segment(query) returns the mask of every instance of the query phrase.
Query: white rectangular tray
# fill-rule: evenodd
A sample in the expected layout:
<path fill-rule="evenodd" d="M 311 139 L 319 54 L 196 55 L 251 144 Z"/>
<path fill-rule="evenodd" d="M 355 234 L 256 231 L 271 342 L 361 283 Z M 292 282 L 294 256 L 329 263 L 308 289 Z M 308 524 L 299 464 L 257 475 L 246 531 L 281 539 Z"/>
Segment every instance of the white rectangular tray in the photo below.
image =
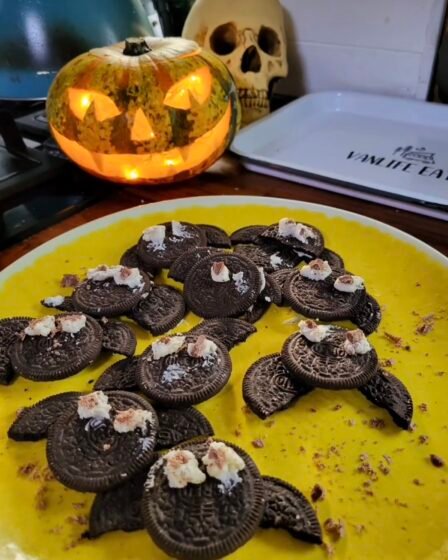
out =
<path fill-rule="evenodd" d="M 242 130 L 233 142 L 232 151 L 241 156 L 246 167 L 254 171 L 369 200 L 443 219 L 448 221 L 448 107 L 419 101 L 348 92 L 324 92 L 305 96 Z"/>

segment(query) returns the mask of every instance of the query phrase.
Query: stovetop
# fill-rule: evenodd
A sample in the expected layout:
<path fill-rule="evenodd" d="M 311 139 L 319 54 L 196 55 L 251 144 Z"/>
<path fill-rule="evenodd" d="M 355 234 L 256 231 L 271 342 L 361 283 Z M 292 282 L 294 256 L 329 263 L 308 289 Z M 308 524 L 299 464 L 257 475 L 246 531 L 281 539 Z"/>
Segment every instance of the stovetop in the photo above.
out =
<path fill-rule="evenodd" d="M 49 133 L 43 102 L 22 102 L 0 101 L 0 250 L 75 213 L 81 209 L 107 195 L 108 190 L 103 182 L 88 175 L 71 163 L 59 150 Z"/>

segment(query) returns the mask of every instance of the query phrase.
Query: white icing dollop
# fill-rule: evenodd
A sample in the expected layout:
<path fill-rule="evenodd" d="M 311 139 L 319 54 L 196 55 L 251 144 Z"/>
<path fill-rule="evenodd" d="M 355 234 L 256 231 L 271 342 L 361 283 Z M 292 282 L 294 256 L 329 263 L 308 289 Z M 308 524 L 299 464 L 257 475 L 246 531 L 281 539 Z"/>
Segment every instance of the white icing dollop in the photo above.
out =
<path fill-rule="evenodd" d="M 260 294 L 265 289 L 266 285 L 266 280 L 265 276 L 264 269 L 263 267 L 257 267 L 259 271 L 261 283 L 260 288 Z"/>
<path fill-rule="evenodd" d="M 61 295 L 57 295 L 55 296 L 51 296 L 44 299 L 43 302 L 46 306 L 53 307 L 57 307 L 63 304 L 65 297 Z"/>
<path fill-rule="evenodd" d="M 230 271 L 223 261 L 217 261 L 212 264 L 211 269 L 211 277 L 214 282 L 224 283 L 230 281 Z"/>
<path fill-rule="evenodd" d="M 55 316 L 49 315 L 41 318 L 30 321 L 28 325 L 24 330 L 25 335 L 30 336 L 47 336 L 54 333 L 56 331 Z"/>
<path fill-rule="evenodd" d="M 243 295 L 244 294 L 249 290 L 249 286 L 245 278 L 244 277 L 244 273 L 245 272 L 241 271 L 232 275 L 232 278 L 235 283 L 236 288 L 239 293 Z"/>
<path fill-rule="evenodd" d="M 301 334 L 311 342 L 320 342 L 325 339 L 328 335 L 331 327 L 327 325 L 321 325 L 312 320 L 301 320 L 299 323 L 299 330 Z"/>
<path fill-rule="evenodd" d="M 234 449 L 221 442 L 212 442 L 209 447 L 206 455 L 202 457 L 202 463 L 206 466 L 207 474 L 212 477 L 218 480 L 222 483 L 222 490 L 226 491 L 230 490 L 241 481 L 241 477 L 237 473 L 245 468 L 245 461 L 238 455 Z"/>
<path fill-rule="evenodd" d="M 185 336 L 175 336 L 171 337 L 165 337 L 156 342 L 152 346 L 152 351 L 153 359 L 157 360 L 171 354 L 177 353 L 183 345 L 185 341 Z"/>
<path fill-rule="evenodd" d="M 78 399 L 78 409 L 77 407 L 78 416 L 82 419 L 87 419 L 91 418 L 99 420 L 102 419 L 110 419 L 110 414 L 111 406 L 108 402 L 108 397 L 103 391 L 97 391 L 89 394 L 80 396 Z"/>
<path fill-rule="evenodd" d="M 124 285 L 131 289 L 140 288 L 144 286 L 143 278 L 138 268 L 130 268 L 120 265 L 110 267 L 106 265 L 102 265 L 88 270 L 87 277 L 89 280 L 98 281 L 102 281 L 110 279 L 117 285 Z"/>
<path fill-rule="evenodd" d="M 346 333 L 346 337 L 344 341 L 344 349 L 348 355 L 365 354 L 372 349 L 370 344 L 362 330 L 357 329 L 355 330 L 349 331 Z"/>
<path fill-rule="evenodd" d="M 161 381 L 164 384 L 170 384 L 184 377 L 188 373 L 183 367 L 178 364 L 174 363 L 175 364 L 169 364 L 163 372 L 162 374 Z"/>
<path fill-rule="evenodd" d="M 173 236 L 174 236 L 178 238 L 187 238 L 192 237 L 188 233 L 186 228 L 184 225 L 177 221 L 172 221 L 171 224 L 172 232 Z"/>
<path fill-rule="evenodd" d="M 315 259 L 308 264 L 303 266 L 300 270 L 300 275 L 308 279 L 315 281 L 321 281 L 326 279 L 333 272 L 328 262 L 320 259 Z"/>
<path fill-rule="evenodd" d="M 279 255 L 279 253 L 275 253 L 270 256 L 270 263 L 273 269 L 276 270 L 283 264 L 283 260 Z"/>
<path fill-rule="evenodd" d="M 196 358 L 206 358 L 216 354 L 218 348 L 216 344 L 205 336 L 201 334 L 194 343 L 189 343 L 187 347 L 187 352 L 191 357 Z"/>
<path fill-rule="evenodd" d="M 340 276 L 335 280 L 334 285 L 335 289 L 342 292 L 353 293 L 356 291 L 364 288 L 364 280 L 362 277 L 354 275 L 345 274 Z"/>
<path fill-rule="evenodd" d="M 307 243 L 308 239 L 315 239 L 316 235 L 312 228 L 288 218 L 283 218 L 279 221 L 278 230 L 280 237 L 290 237 L 294 238 L 303 243 Z"/>
<path fill-rule="evenodd" d="M 86 317 L 84 314 L 76 313 L 73 314 L 62 316 L 57 317 L 58 326 L 61 331 L 69 333 L 74 334 L 78 333 L 81 329 L 85 327 L 86 323 Z"/>
<path fill-rule="evenodd" d="M 206 480 L 206 476 L 204 472 L 200 470 L 197 458 L 195 456 L 191 451 L 185 450 L 174 450 L 167 453 L 164 457 L 165 462 L 164 473 L 168 480 L 169 487 L 174 488 L 183 488 L 190 484 L 201 484 Z"/>
<path fill-rule="evenodd" d="M 164 242 L 166 233 L 166 227 L 163 225 L 156 225 L 148 228 L 143 231 L 142 239 L 150 245 L 153 249 L 157 249 L 161 250 L 165 248 Z"/>
<path fill-rule="evenodd" d="M 153 420 L 153 415 L 150 411 L 139 409 L 129 409 L 124 411 L 119 411 L 114 418 L 113 426 L 115 431 L 119 433 L 125 433 L 134 431 L 139 428 L 144 436 L 147 432 L 147 423 L 151 423 Z"/>

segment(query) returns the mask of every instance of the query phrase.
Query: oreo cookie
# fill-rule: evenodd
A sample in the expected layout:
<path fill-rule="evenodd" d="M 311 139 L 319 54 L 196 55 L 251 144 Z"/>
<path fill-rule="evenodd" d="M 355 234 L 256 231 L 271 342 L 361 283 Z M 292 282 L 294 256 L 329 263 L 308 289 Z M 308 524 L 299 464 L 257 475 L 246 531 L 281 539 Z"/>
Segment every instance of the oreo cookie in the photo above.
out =
<path fill-rule="evenodd" d="M 264 493 L 262 480 L 255 464 L 245 451 L 235 445 L 220 441 L 230 448 L 243 460 L 244 468 L 238 472 L 235 484 L 229 489 L 219 480 L 205 474 L 202 458 L 208 454 L 211 442 L 183 444 L 181 451 L 190 451 L 205 475 L 202 483 L 190 484 L 183 488 L 170 487 L 165 471 L 165 459 L 160 459 L 150 470 L 143 497 L 143 516 L 145 526 L 152 539 L 168 556 L 188 560 L 211 560 L 229 555 L 248 541 L 254 534 L 261 520 L 264 507 Z"/>
<path fill-rule="evenodd" d="M 279 304 L 276 305 L 282 306 L 286 305 L 286 303 L 283 294 L 284 287 L 286 283 L 289 278 L 295 271 L 295 269 L 281 269 L 268 274 L 272 278 L 279 288 L 281 292 L 281 299 Z"/>
<path fill-rule="evenodd" d="M 155 336 L 165 333 L 175 327 L 185 316 L 186 310 L 184 299 L 181 293 L 173 287 L 155 284 L 147 297 L 141 299 L 137 306 L 133 308 L 129 315 L 135 322 L 145 329 L 149 330 Z"/>
<path fill-rule="evenodd" d="M 275 278 L 269 275 L 265 275 L 265 286 L 261 293 L 260 293 L 259 297 L 269 303 L 272 303 L 276 305 L 280 305 L 282 301 L 282 290 L 280 284 L 278 284 Z"/>
<path fill-rule="evenodd" d="M 214 435 L 214 430 L 210 423 L 204 415 L 192 407 L 180 409 L 171 409 L 157 408 L 157 414 L 159 422 L 159 426 L 156 443 L 156 450 L 167 449 L 197 437 L 208 437 Z"/>
<path fill-rule="evenodd" d="M 99 322 L 103 330 L 103 339 L 102 343 L 103 349 L 109 351 L 129 357 L 133 356 L 135 352 L 137 341 L 136 337 L 132 329 L 126 324 L 120 321 L 106 319 Z"/>
<path fill-rule="evenodd" d="M 145 469 L 152 463 L 158 425 L 156 413 L 147 400 L 135 394 L 122 391 L 112 391 L 105 393 L 95 393 L 84 395 L 81 399 L 94 396 L 99 400 L 95 406 L 96 417 L 80 418 L 81 404 L 79 400 L 77 410 L 70 410 L 59 417 L 49 430 L 47 445 L 47 458 L 50 468 L 57 480 L 69 488 L 83 492 L 103 492 L 119 485 Z M 127 420 L 126 412 L 139 411 L 148 415 L 139 422 L 126 428 L 124 423 L 117 424 L 120 418 Z M 104 396 L 107 397 L 107 406 L 110 406 L 109 417 L 101 417 L 105 409 Z M 101 401 L 97 396 L 102 395 Z"/>
<path fill-rule="evenodd" d="M 65 413 L 68 409 L 73 410 L 77 407 L 77 400 L 82 393 L 78 392 L 65 392 L 44 399 L 31 406 L 22 409 L 8 431 L 8 437 L 16 441 L 38 441 L 47 437 L 49 427 L 57 420 L 60 415 Z"/>
<path fill-rule="evenodd" d="M 413 414 L 413 401 L 409 392 L 403 383 L 396 377 L 387 371 L 380 369 L 378 373 L 369 382 L 358 389 L 369 401 L 382 408 L 386 409 L 391 416 L 396 425 L 405 430 L 407 430 L 411 427 Z"/>
<path fill-rule="evenodd" d="M 260 526 L 266 528 L 284 529 L 292 536 L 297 539 L 314 544 L 322 545 L 322 531 L 316 513 L 304 495 L 296 488 L 290 484 L 280 479 L 268 476 L 262 476 L 265 494 L 265 507 L 263 516 Z"/>
<path fill-rule="evenodd" d="M 222 248 L 231 248 L 231 241 L 227 233 L 223 229 L 213 225 L 201 224 L 196 227 L 198 227 L 205 232 L 207 241 L 207 245 L 211 247 Z"/>
<path fill-rule="evenodd" d="M 304 277 L 298 270 L 286 280 L 283 290 L 283 296 L 285 301 L 297 312 L 313 319 L 318 319 L 326 321 L 349 319 L 353 316 L 356 308 L 365 296 L 365 289 L 360 289 L 350 293 L 337 290 L 333 285 L 339 273 L 335 272 L 323 280 L 314 280 Z"/>
<path fill-rule="evenodd" d="M 9 354 L 10 347 L 17 341 L 20 334 L 27 326 L 32 319 L 28 317 L 13 317 L 9 318 L 0 319 L 0 384 L 6 385 L 10 383 L 14 377 L 14 373 Z"/>
<path fill-rule="evenodd" d="M 25 334 L 12 345 L 10 349 L 11 363 L 15 372 L 28 379 L 35 381 L 50 381 L 66 378 L 80 371 L 95 361 L 102 349 L 103 332 L 97 321 L 87 315 L 77 314 L 61 314 L 48 317 L 54 320 L 54 332 L 48 331 L 48 335 L 31 335 Z M 74 322 L 85 322 L 78 332 L 74 332 L 70 325 L 64 330 L 59 326 L 66 321 L 72 322 L 72 317 Z M 47 317 L 40 320 L 32 321 L 28 328 L 34 329 L 33 324 L 37 322 L 46 321 Z"/>
<path fill-rule="evenodd" d="M 324 249 L 324 239 L 320 230 L 313 226 L 305 223 L 297 224 L 301 230 L 297 236 L 288 234 L 284 235 L 281 234 L 281 223 L 277 224 L 274 224 L 266 228 L 260 236 L 262 239 L 277 243 L 284 246 L 290 247 L 297 251 L 317 257 L 319 257 Z"/>
<path fill-rule="evenodd" d="M 245 341 L 250 335 L 254 334 L 257 330 L 253 325 L 246 321 L 235 318 L 225 318 L 221 319 L 212 319 L 204 320 L 188 332 L 188 334 L 211 336 L 219 340 L 230 350 L 237 345 Z"/>
<path fill-rule="evenodd" d="M 247 371 L 243 380 L 243 399 L 252 411 L 261 419 L 265 419 L 275 413 L 289 408 L 297 399 L 307 394 L 314 389 L 297 381 L 290 373 L 284 364 L 280 354 L 271 354 L 260 359 L 253 364 Z"/>
<path fill-rule="evenodd" d="M 347 329 L 335 327 L 330 327 L 326 338 L 319 342 L 312 342 L 303 335 L 299 333 L 290 336 L 284 344 L 281 353 L 285 365 L 294 377 L 303 383 L 310 386 L 331 389 L 343 389 L 356 388 L 366 384 L 376 375 L 378 366 L 378 359 L 376 351 L 372 348 L 364 354 L 349 354 L 345 348 Z"/>
<path fill-rule="evenodd" d="M 76 311 L 72 296 L 56 296 L 52 297 L 47 297 L 40 301 L 41 305 L 47 308 L 54 309 L 65 312 L 71 312 Z"/>
<path fill-rule="evenodd" d="M 135 287 L 130 287 L 126 285 L 118 284 L 112 278 L 108 277 L 104 280 L 93 277 L 82 282 L 78 287 L 73 294 L 73 303 L 77 309 L 94 317 L 115 317 L 125 314 L 133 309 L 147 292 L 151 290 L 151 282 L 146 273 L 140 271 L 141 279 L 140 284 Z M 101 278 L 102 267 L 98 267 L 98 278 Z M 136 269 L 123 269 L 126 270 L 138 270 Z"/>
<path fill-rule="evenodd" d="M 186 222 L 167 222 L 148 229 L 144 232 L 137 245 L 137 251 L 139 259 L 143 262 L 145 266 L 158 269 L 169 268 L 177 258 L 187 251 L 197 247 L 207 246 L 207 240 L 205 231 L 194 225 Z"/>
<path fill-rule="evenodd" d="M 377 300 L 367 293 L 362 300 L 354 310 L 351 318 L 352 322 L 358 326 L 367 335 L 371 334 L 377 330 L 382 318 L 382 313 L 381 308 Z"/>
<path fill-rule="evenodd" d="M 184 295 L 187 306 L 197 315 L 206 318 L 227 317 L 238 316 L 245 312 L 249 307 L 255 303 L 261 288 L 261 278 L 257 267 L 249 260 L 242 256 L 234 254 L 219 254 L 204 258 L 191 269 L 185 280 Z"/>
<path fill-rule="evenodd" d="M 271 304 L 264 299 L 259 297 L 255 303 L 243 314 L 238 317 L 247 322 L 251 323 L 255 323 L 261 319 L 269 309 Z"/>
<path fill-rule="evenodd" d="M 145 469 L 120 486 L 96 495 L 92 505 L 89 517 L 89 528 L 86 534 L 87 538 L 94 539 L 104 534 L 115 531 L 133 532 L 144 529 L 142 514 L 142 500 L 144 485 L 147 476 L 147 472 Z"/>
<path fill-rule="evenodd" d="M 337 253 L 329 249 L 325 248 L 322 252 L 319 257 L 322 260 L 327 261 L 331 268 L 341 274 L 345 271 L 345 266 L 343 258 Z M 297 251 L 297 253 L 302 259 L 306 263 L 308 263 L 314 259 L 316 259 L 314 255 L 308 253 Z"/>
<path fill-rule="evenodd" d="M 211 247 L 198 247 L 188 251 L 183 254 L 174 261 L 169 270 L 168 277 L 172 278 L 177 281 L 183 283 L 188 273 L 194 265 L 198 263 L 203 258 L 212 255 L 220 253 L 219 249 Z"/>
<path fill-rule="evenodd" d="M 136 244 L 125 251 L 121 257 L 119 262 L 123 266 L 130 268 L 138 268 L 146 273 L 150 279 L 157 275 L 158 271 L 156 268 L 148 266 L 138 257 L 137 246 Z"/>
<path fill-rule="evenodd" d="M 232 245 L 245 244 L 256 244 L 259 240 L 259 236 L 263 233 L 267 226 L 263 225 L 249 225 L 241 228 L 235 231 L 231 234 L 230 238 Z"/>
<path fill-rule="evenodd" d="M 138 388 L 136 377 L 136 373 L 138 361 L 138 357 L 130 357 L 117 361 L 106 369 L 94 384 L 94 389 L 98 391 L 120 390 L 129 391 L 136 391 Z"/>
<path fill-rule="evenodd" d="M 221 391 L 230 378 L 232 363 L 226 347 L 219 341 L 207 335 L 207 339 L 212 343 L 212 349 L 201 357 L 193 357 L 188 345 L 196 343 L 201 335 L 179 335 L 164 338 L 150 346 L 142 355 L 137 366 L 137 382 L 141 391 L 155 403 L 167 407 L 185 407 L 205 401 Z M 169 352 L 165 355 L 165 346 Z M 181 345 L 176 349 L 177 344 Z"/>
<path fill-rule="evenodd" d="M 242 255 L 252 261 L 255 265 L 264 269 L 267 274 L 283 268 L 290 269 L 295 267 L 301 262 L 301 258 L 293 251 L 288 248 L 283 248 L 270 244 L 265 243 L 257 245 L 246 244 L 235 246 L 235 253 L 241 255 Z"/>

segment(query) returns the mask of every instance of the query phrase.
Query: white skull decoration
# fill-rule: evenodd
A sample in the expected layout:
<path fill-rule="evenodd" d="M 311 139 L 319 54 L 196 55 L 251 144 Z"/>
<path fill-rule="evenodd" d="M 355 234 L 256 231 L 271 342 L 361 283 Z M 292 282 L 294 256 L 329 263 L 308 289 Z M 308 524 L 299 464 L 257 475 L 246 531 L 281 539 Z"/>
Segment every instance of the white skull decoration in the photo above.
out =
<path fill-rule="evenodd" d="M 288 69 L 287 62 L 283 12 L 279 0 L 196 0 L 187 19 L 183 31 L 183 37 L 194 40 L 202 46 L 218 55 L 228 67 L 236 82 L 242 107 L 242 124 L 246 125 L 268 114 L 272 79 L 286 77 Z"/>

